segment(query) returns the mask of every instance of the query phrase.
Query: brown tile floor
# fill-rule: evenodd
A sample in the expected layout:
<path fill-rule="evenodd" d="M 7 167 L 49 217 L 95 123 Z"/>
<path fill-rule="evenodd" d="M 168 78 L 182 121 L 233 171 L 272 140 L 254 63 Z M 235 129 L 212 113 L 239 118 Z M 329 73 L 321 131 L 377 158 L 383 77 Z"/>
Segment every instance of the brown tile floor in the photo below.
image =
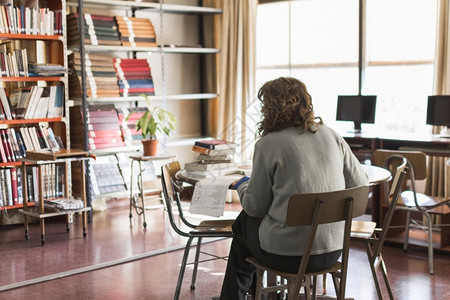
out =
<path fill-rule="evenodd" d="M 39 227 L 37 223 L 31 226 L 30 240 L 24 241 L 23 227 L 18 225 L 0 226 L 0 252 L 1 262 L 0 285 L 0 299 L 172 299 L 183 251 L 179 250 L 167 252 L 161 249 L 173 250 L 178 247 L 183 247 L 185 239 L 178 236 L 172 231 L 161 209 L 147 211 L 148 230 L 143 229 L 141 219 L 134 214 L 131 224 L 128 217 L 128 206 L 119 206 L 104 212 L 96 212 L 93 217 L 93 222 L 89 225 L 87 238 L 83 240 L 80 225 L 80 218 L 76 215 L 69 234 L 65 233 L 65 225 L 57 220 L 47 223 L 46 246 L 40 246 Z M 412 248 L 405 254 L 398 246 L 386 245 L 383 252 L 388 268 L 391 281 L 396 299 L 450 299 L 449 254 L 435 253 L 435 276 L 428 275 L 427 255 L 424 249 Z M 226 263 L 222 260 L 200 264 L 196 288 L 192 292 L 189 287 L 192 269 L 188 267 L 183 285 L 180 299 L 209 299 L 214 295 L 219 294 Z M 347 289 L 347 296 L 357 299 L 377 299 L 364 248 L 359 244 L 353 244 L 351 250 Z M 229 249 L 230 239 L 204 244 L 203 249 L 219 255 L 226 255 Z M 2 291 L 6 286 L 47 276 L 56 279 L 13 289 Z M 85 268 L 108 262 L 116 262 L 116 265 L 85 272 Z M 120 263 L 125 258 L 130 258 L 134 256 L 149 256 L 129 263 Z M 332 281 L 328 280 L 328 291 L 333 294 Z"/>

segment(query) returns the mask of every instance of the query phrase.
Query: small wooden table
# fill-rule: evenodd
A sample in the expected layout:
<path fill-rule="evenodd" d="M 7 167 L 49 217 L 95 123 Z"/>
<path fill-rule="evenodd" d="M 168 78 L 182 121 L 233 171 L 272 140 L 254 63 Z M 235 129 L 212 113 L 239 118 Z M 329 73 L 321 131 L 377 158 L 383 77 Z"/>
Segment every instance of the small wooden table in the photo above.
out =
<path fill-rule="evenodd" d="M 61 149 L 64 151 L 56 152 L 46 151 L 31 152 L 27 151 L 27 158 L 20 159 L 22 163 L 23 185 L 23 209 L 19 209 L 19 213 L 24 214 L 25 239 L 29 240 L 29 235 L 28 216 L 37 217 L 40 221 L 41 237 L 41 244 L 45 245 L 45 218 L 66 215 L 68 219 L 70 214 L 78 212 L 82 212 L 83 224 L 83 237 L 86 237 L 87 219 L 86 214 L 91 208 L 87 207 L 86 198 L 86 192 L 84 175 L 81 184 L 81 199 L 83 203 L 83 208 L 58 210 L 50 210 L 45 208 L 44 201 L 44 183 L 43 166 L 49 164 L 64 164 L 64 199 L 69 199 L 70 195 L 69 188 L 68 164 L 73 161 L 80 161 L 89 159 L 88 153 L 80 150 L 69 150 Z M 31 165 L 37 166 L 38 182 L 38 209 L 28 207 L 28 197 L 27 166 Z M 84 174 L 84 163 L 81 163 L 81 173 Z M 69 220 L 67 220 L 66 227 L 66 231 L 69 232 Z"/>
<path fill-rule="evenodd" d="M 134 155 L 130 156 L 131 162 L 131 166 L 130 170 L 131 172 L 130 185 L 129 190 L 130 188 L 130 194 L 129 215 L 130 221 L 132 217 L 132 208 L 135 208 L 137 215 L 143 215 L 143 225 L 145 229 L 147 225 L 145 214 L 145 206 L 143 180 L 143 174 L 144 170 L 142 166 L 142 162 L 149 161 L 151 162 L 156 161 L 164 161 L 172 159 L 176 157 L 175 155 L 164 155 L 152 156 Z M 137 163 L 139 168 L 139 173 L 137 177 L 137 182 L 139 190 L 138 194 L 133 193 L 133 167 L 134 163 Z M 143 204 L 139 204 L 138 196 L 141 200 Z M 158 193 L 162 192 L 159 189 Z"/>

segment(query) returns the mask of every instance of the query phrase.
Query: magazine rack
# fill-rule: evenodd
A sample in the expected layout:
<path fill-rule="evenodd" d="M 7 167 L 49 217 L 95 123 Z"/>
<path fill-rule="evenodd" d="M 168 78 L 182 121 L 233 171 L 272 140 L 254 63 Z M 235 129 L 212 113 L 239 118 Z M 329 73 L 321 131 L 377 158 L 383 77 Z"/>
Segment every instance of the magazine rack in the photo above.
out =
<path fill-rule="evenodd" d="M 63 215 L 67 215 L 66 232 L 69 232 L 69 218 L 72 213 L 82 212 L 83 233 L 83 237 L 86 237 L 87 217 L 86 212 L 92 208 L 86 206 L 86 191 L 85 180 L 83 176 L 81 182 L 81 200 L 83 204 L 81 208 L 71 209 L 61 209 L 49 208 L 44 202 L 44 186 L 46 180 L 55 180 L 55 178 L 45 178 L 43 165 L 52 164 L 63 164 L 63 173 L 61 177 L 63 186 L 63 198 L 58 198 L 58 200 L 74 200 L 71 197 L 69 179 L 68 173 L 69 169 L 69 163 L 73 161 L 81 161 L 89 159 L 88 153 L 84 151 L 71 149 L 73 150 L 60 150 L 59 152 L 45 151 L 27 151 L 27 158 L 21 159 L 23 179 L 27 179 L 27 166 L 37 166 L 37 183 L 38 191 L 34 193 L 38 199 L 35 207 L 29 207 L 27 202 L 29 198 L 28 195 L 29 192 L 28 185 L 34 183 L 27 180 L 23 180 L 23 209 L 19 209 L 19 213 L 24 214 L 25 239 L 29 240 L 28 216 L 34 217 L 40 219 L 41 244 L 45 245 L 45 218 L 54 217 Z M 81 162 L 81 174 L 85 174 L 85 164 Z"/>

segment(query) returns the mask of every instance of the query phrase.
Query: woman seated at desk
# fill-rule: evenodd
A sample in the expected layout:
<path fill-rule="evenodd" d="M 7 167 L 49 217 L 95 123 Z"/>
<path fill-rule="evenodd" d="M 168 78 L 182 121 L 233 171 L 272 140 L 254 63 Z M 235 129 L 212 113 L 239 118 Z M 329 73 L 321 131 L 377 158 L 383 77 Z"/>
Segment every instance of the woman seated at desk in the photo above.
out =
<path fill-rule="evenodd" d="M 233 183 L 239 194 L 243 210 L 233 224 L 233 238 L 220 298 L 225 300 L 236 299 L 243 299 L 250 288 L 256 268 L 245 260 L 246 257 L 254 257 L 261 263 L 269 267 L 288 272 L 297 272 L 304 249 L 298 247 L 302 238 L 306 244 L 307 232 L 302 233 L 302 227 L 287 227 L 285 220 L 288 201 L 291 194 L 325 192 L 369 184 L 368 178 L 357 159 L 341 136 L 325 125 L 319 117 L 315 118 L 310 96 L 303 82 L 293 78 L 278 78 L 263 85 L 258 94 L 261 104 L 262 119 L 259 124 L 258 133 L 260 137 L 255 146 L 251 179 L 244 177 Z M 312 250 L 308 268 L 308 272 L 332 266 L 341 255 L 342 243 L 341 237 L 344 226 L 343 222 L 337 226 L 319 225 L 315 244 Z"/>

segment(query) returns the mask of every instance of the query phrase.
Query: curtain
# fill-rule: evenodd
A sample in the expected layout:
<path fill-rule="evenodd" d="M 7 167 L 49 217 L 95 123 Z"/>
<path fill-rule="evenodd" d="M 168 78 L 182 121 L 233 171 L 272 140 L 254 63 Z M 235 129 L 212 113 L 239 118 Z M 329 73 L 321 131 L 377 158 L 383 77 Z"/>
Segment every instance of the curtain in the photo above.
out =
<path fill-rule="evenodd" d="M 434 80 L 434 94 L 450 94 L 450 9 L 449 0 L 438 0 L 437 32 L 436 41 L 435 73 Z M 428 163 L 428 173 L 425 193 L 432 196 L 445 197 L 450 197 L 450 157 L 436 157 L 430 156 Z M 436 125 L 433 129 L 433 133 L 439 133 L 440 128 Z"/>
<path fill-rule="evenodd" d="M 241 0 L 224 0 L 220 2 L 223 10 L 221 17 L 220 31 L 217 35 L 220 39 L 220 43 L 221 53 L 219 54 L 218 71 L 219 98 L 218 103 L 212 103 L 210 106 L 210 115 L 215 116 L 214 121 L 215 124 L 210 127 L 216 131 L 211 133 L 213 136 L 235 142 L 239 145 L 237 156 L 242 160 L 248 160 L 247 154 L 246 115 L 246 109 L 254 98 L 255 59 L 256 35 L 256 16 L 257 0 L 239 1 Z"/>

